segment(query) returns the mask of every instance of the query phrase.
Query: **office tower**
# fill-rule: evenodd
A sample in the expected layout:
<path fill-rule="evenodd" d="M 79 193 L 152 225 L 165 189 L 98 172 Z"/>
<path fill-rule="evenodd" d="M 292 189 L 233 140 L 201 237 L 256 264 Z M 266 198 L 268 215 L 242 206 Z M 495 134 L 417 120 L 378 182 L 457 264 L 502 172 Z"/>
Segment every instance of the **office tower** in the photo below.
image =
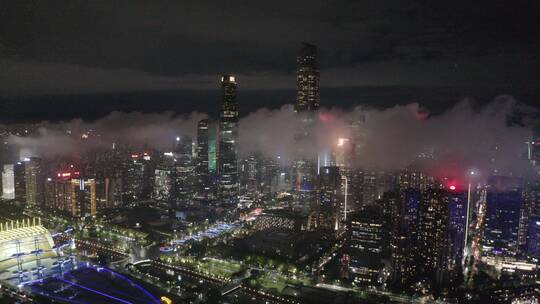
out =
<path fill-rule="evenodd" d="M 391 236 L 390 240 L 391 244 L 391 252 L 392 278 L 393 284 L 397 286 L 405 286 L 412 281 L 418 273 L 418 235 L 420 224 L 420 212 L 421 192 L 416 189 L 407 189 L 400 192 L 389 192 L 383 196 L 382 201 L 388 201 L 387 205 L 384 209 L 389 209 L 391 221 Z"/>
<path fill-rule="evenodd" d="M 191 204 L 194 197 L 195 188 L 194 190 L 196 175 L 192 148 L 193 144 L 191 138 L 187 136 L 182 136 L 176 138 L 173 154 L 175 160 L 174 167 L 175 187 L 174 185 L 176 203 L 176 207 L 183 205 Z"/>
<path fill-rule="evenodd" d="M 303 209 L 309 208 L 309 206 L 315 198 L 315 194 L 317 189 L 317 168 L 315 162 L 309 159 L 299 159 L 293 162 L 293 181 L 293 190 L 298 201 Z"/>
<path fill-rule="evenodd" d="M 348 194 L 349 192 L 348 204 L 352 210 L 360 210 L 362 207 L 363 192 L 363 188 L 364 170 L 359 168 L 354 167 L 349 170 L 348 175 Z"/>
<path fill-rule="evenodd" d="M 154 174 L 158 159 L 157 158 L 159 152 L 155 151 L 149 152 L 143 152 L 142 155 L 143 173 L 141 194 L 140 199 L 143 200 L 147 200 L 151 198 L 153 191 L 154 183 L 154 179 L 155 175 Z"/>
<path fill-rule="evenodd" d="M 2 198 L 8 200 L 15 199 L 15 190 L 14 169 L 14 165 L 12 164 L 8 164 L 3 166 L 2 177 Z"/>
<path fill-rule="evenodd" d="M 168 201 L 171 190 L 174 184 L 171 177 L 171 169 L 169 168 L 159 167 L 155 169 L 155 182 L 153 198 L 158 201 Z"/>
<path fill-rule="evenodd" d="M 209 121 L 208 124 L 208 168 L 210 175 L 215 175 L 217 172 L 217 161 L 218 139 L 217 141 L 218 131 L 217 132 L 218 124 L 214 121 Z"/>
<path fill-rule="evenodd" d="M 295 111 L 299 112 L 306 111 L 315 111 L 319 109 L 320 98 L 319 93 L 319 73 L 317 65 L 317 46 L 306 43 L 303 43 L 299 52 L 297 59 L 297 95 L 295 107 Z"/>
<path fill-rule="evenodd" d="M 362 114 L 360 114 L 350 120 L 348 127 L 350 134 L 350 142 L 352 154 L 351 158 L 354 166 L 358 167 L 362 166 L 362 162 L 363 150 L 366 141 L 365 126 L 365 116 Z"/>
<path fill-rule="evenodd" d="M 319 109 L 319 74 L 317 66 L 317 50 L 316 46 L 305 43 L 303 43 L 297 57 L 297 96 L 295 106 L 295 111 L 303 114 L 298 117 L 301 119 L 300 130 L 295 130 L 295 134 L 297 153 L 297 157 L 293 163 L 293 191 L 297 201 L 303 209 L 307 209 L 315 198 L 316 176 L 321 166 L 329 166 L 330 162 L 321 164 L 316 158 L 320 158 L 319 151 L 312 150 L 314 146 L 314 140 L 312 131 L 316 114 L 314 112 Z"/>
<path fill-rule="evenodd" d="M 527 254 L 531 257 L 538 259 L 540 259 L 540 215 L 536 215 L 529 218 L 529 223 L 527 241 Z"/>
<path fill-rule="evenodd" d="M 46 208 L 55 211 L 65 213 L 72 217 L 76 217 L 95 216 L 97 211 L 96 188 L 96 183 L 94 179 L 84 179 L 74 172 L 59 172 L 56 176 L 48 178 L 45 183 L 46 201 Z"/>
<path fill-rule="evenodd" d="M 353 163 L 353 146 L 351 140 L 348 138 L 343 137 L 338 139 L 336 145 L 334 145 L 332 153 L 332 164 L 341 168 L 350 168 Z"/>
<path fill-rule="evenodd" d="M 237 83 L 234 75 L 223 75 L 221 79 L 222 98 L 221 103 L 219 130 L 218 161 L 218 172 L 219 176 L 218 195 L 220 202 L 229 203 L 234 203 L 238 201 L 239 188 L 238 165 L 238 130 L 239 108 L 238 103 L 236 99 L 237 95 Z"/>
<path fill-rule="evenodd" d="M 465 241 L 465 229 L 466 219 L 465 219 L 467 207 L 467 195 L 465 192 L 453 190 L 449 194 L 450 203 L 449 208 L 449 225 L 448 229 L 449 251 L 448 269 L 460 271 L 463 257 Z"/>
<path fill-rule="evenodd" d="M 23 162 L 17 162 L 14 166 L 14 186 L 15 202 L 20 203 L 26 203 L 26 192 L 25 163 Z"/>
<path fill-rule="evenodd" d="M 261 158 L 259 155 L 250 154 L 247 158 L 242 161 L 241 170 L 241 177 L 242 181 L 241 184 L 242 192 L 247 194 L 254 195 L 259 189 L 259 184 L 260 179 L 259 168 L 261 167 L 259 163 Z"/>
<path fill-rule="evenodd" d="M 130 160 L 124 161 L 123 180 L 124 181 L 123 186 L 124 187 L 123 192 L 124 199 L 131 202 L 140 199 L 142 196 L 142 192 L 144 180 L 144 165 L 138 154 L 132 154 Z"/>
<path fill-rule="evenodd" d="M 538 166 L 540 163 L 540 127 L 538 127 L 533 131 L 533 135 L 531 140 L 527 143 L 528 145 L 528 158 L 531 162 L 533 166 Z"/>
<path fill-rule="evenodd" d="M 488 184 L 486 200 L 485 223 L 482 244 L 483 250 L 483 254 L 487 256 L 515 256 L 518 252 L 518 241 L 520 218 L 520 214 L 523 203 L 523 183 L 521 179 L 513 177 L 501 176 L 492 176 L 488 178 Z"/>
<path fill-rule="evenodd" d="M 347 250 L 350 259 L 349 266 L 350 272 L 355 285 L 374 287 L 378 286 L 382 283 L 381 279 L 381 275 L 383 267 L 384 249 L 386 240 L 384 226 L 384 220 L 382 212 L 378 206 L 372 205 L 352 214 L 351 214 L 348 221 L 349 227 L 349 236 Z"/>
<path fill-rule="evenodd" d="M 120 206 L 122 202 L 122 183 L 121 172 L 117 171 L 112 173 L 110 177 L 105 177 L 103 182 L 104 184 L 104 191 L 103 195 L 105 200 L 105 208 L 115 208 Z"/>
<path fill-rule="evenodd" d="M 282 181 L 280 181 L 281 173 L 282 172 L 278 172 L 280 168 L 274 159 L 270 157 L 262 157 L 259 171 L 260 193 L 269 193 L 277 191 L 281 189 L 286 190 L 290 190 L 290 183 L 288 186 L 284 181 L 286 177 L 286 173 L 284 172 Z M 283 185 L 284 187 L 280 189 L 280 185 Z"/>
<path fill-rule="evenodd" d="M 369 170 L 365 170 L 363 175 L 362 186 L 362 205 L 364 206 L 368 204 L 373 204 L 379 198 L 379 194 L 377 190 L 377 172 Z"/>
<path fill-rule="evenodd" d="M 203 119 L 198 122 L 197 129 L 197 147 L 196 152 L 197 156 L 196 165 L 196 178 L 197 196 L 207 198 L 210 193 L 209 150 L 209 123 L 208 119 Z"/>
<path fill-rule="evenodd" d="M 343 198 L 341 194 L 342 180 L 338 167 L 332 166 L 334 167 L 322 167 L 318 178 L 317 197 L 316 202 L 311 211 L 308 225 L 310 230 L 315 230 L 323 232 L 338 232 L 341 228 L 340 206 L 342 205 L 341 201 Z"/>
<path fill-rule="evenodd" d="M 441 283 L 442 276 L 447 268 L 448 250 L 448 234 L 449 212 L 449 197 L 445 190 L 441 189 L 430 188 L 424 192 L 420 204 L 419 220 L 418 247 L 420 267 L 423 272 L 428 276 L 435 273 L 437 285 Z"/>
<path fill-rule="evenodd" d="M 407 168 L 400 171 L 398 178 L 399 189 L 406 189 L 410 188 L 417 189 L 423 191 L 429 187 L 434 184 L 434 178 L 430 177 L 421 171 L 409 168 Z"/>
<path fill-rule="evenodd" d="M 43 188 L 44 176 L 43 178 L 41 159 L 33 157 L 25 160 L 25 172 L 26 198 L 26 202 L 28 206 L 36 207 L 40 207 L 44 203 L 43 192 Z"/>

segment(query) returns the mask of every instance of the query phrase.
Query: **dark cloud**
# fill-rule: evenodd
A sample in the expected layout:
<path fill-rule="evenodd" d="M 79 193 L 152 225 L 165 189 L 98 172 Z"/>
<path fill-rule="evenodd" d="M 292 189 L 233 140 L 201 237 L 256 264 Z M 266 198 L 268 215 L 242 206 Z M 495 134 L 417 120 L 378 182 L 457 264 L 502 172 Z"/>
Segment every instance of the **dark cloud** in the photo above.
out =
<path fill-rule="evenodd" d="M 536 30 L 540 12 L 535 1 L 493 1 L 482 3 L 475 1 L 309 1 L 270 2 L 250 1 L 113 1 L 8 1 L 0 2 L 0 82 L 0 97 L 54 95 L 181 89 L 214 89 L 216 76 L 226 71 L 242 75 L 242 90 L 294 88 L 295 56 L 299 41 L 310 41 L 319 45 L 323 87 L 331 87 L 376 85 L 380 86 L 485 85 L 512 87 L 519 85 L 535 89 L 540 88 L 540 44 Z"/>

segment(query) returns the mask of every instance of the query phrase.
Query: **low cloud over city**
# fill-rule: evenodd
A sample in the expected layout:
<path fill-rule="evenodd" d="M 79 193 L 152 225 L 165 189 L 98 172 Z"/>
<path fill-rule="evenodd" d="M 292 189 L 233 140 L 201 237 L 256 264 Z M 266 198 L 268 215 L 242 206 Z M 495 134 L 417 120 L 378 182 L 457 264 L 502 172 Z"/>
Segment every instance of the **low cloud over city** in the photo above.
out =
<path fill-rule="evenodd" d="M 425 166 L 437 171 L 436 163 L 444 163 L 446 172 L 476 167 L 490 173 L 497 169 L 500 173 L 520 175 L 528 168 L 526 159 L 527 147 L 526 143 L 531 136 L 530 124 L 534 116 L 519 116 L 524 107 L 510 96 L 501 96 L 479 108 L 475 108 L 470 100 L 464 100 L 441 114 L 431 116 L 428 110 L 415 103 L 382 109 L 359 107 L 346 111 L 336 108 L 320 110 L 317 114 L 295 113 L 291 104 L 274 110 L 263 109 L 250 113 L 239 121 L 239 144 L 240 154 L 245 156 L 251 153 L 261 153 L 269 157 L 278 157 L 285 162 L 319 152 L 320 163 L 338 148 L 340 138 L 347 140 L 345 148 L 355 150 L 359 158 L 354 165 L 363 167 L 392 170 L 412 165 Z M 34 156 L 45 157 L 62 155 L 76 157 L 95 148 L 107 149 L 112 147 L 112 143 L 132 145 L 137 148 L 153 147 L 166 150 L 172 148 L 175 138 L 179 136 L 189 136 L 195 143 L 197 121 L 207 118 L 206 114 L 194 112 L 188 115 L 178 115 L 171 112 L 150 114 L 114 112 L 104 118 L 91 122 L 85 122 L 79 119 L 57 123 L 42 123 L 36 136 L 11 136 L 8 140 L 17 145 L 21 152 L 21 157 Z M 304 129 L 309 133 L 309 138 L 299 138 L 297 131 Z"/>

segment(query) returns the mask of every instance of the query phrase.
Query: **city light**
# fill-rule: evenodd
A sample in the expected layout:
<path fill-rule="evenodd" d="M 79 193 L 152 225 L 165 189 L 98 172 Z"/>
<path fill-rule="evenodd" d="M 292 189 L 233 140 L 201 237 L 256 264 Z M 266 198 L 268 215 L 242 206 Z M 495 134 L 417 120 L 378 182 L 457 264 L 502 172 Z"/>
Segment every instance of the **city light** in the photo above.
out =
<path fill-rule="evenodd" d="M 540 38 L 531 25 L 537 23 L 534 9 L 510 1 L 503 6 L 472 3 L 465 10 L 457 3 L 417 5 L 404 1 L 390 4 L 321 5 L 312 1 L 276 6 L 274 2 L 191 4 L 171 3 L 119 9 L 105 0 L 88 8 L 78 3 L 39 10 L 43 6 L 7 4 L 0 23 L 10 31 L 2 36 L 0 54 L 6 49 L 7 69 L 0 69 L 0 100 L 5 109 L 0 129 L 1 206 L 0 211 L 0 298 L 8 303 L 278 303 L 537 303 L 540 299 L 540 120 L 535 101 L 540 89 L 536 80 Z M 85 25 L 76 36 L 66 19 Z M 459 102 L 460 95 L 479 102 Z M 132 8 L 138 18 L 126 18 Z"/>

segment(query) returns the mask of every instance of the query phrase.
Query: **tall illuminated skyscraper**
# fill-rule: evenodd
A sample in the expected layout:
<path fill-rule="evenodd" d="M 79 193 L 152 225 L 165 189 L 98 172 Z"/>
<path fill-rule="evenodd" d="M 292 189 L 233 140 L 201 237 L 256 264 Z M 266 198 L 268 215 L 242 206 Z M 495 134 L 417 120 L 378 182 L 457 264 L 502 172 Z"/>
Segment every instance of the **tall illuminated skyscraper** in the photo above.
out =
<path fill-rule="evenodd" d="M 309 111 L 314 111 L 318 110 L 320 101 L 319 88 L 319 79 L 320 77 L 317 65 L 317 47 L 314 45 L 303 42 L 297 58 L 297 97 L 295 107 L 296 112 Z"/>
<path fill-rule="evenodd" d="M 22 204 L 26 203 L 26 189 L 25 166 L 25 162 L 17 162 L 14 166 L 14 194 L 15 202 Z"/>
<path fill-rule="evenodd" d="M 177 137 L 173 150 L 173 154 L 176 160 L 174 164 L 175 170 L 174 169 L 175 184 L 172 198 L 176 200 L 174 208 L 184 205 L 191 204 L 194 194 L 194 186 L 196 182 L 196 168 L 194 165 L 192 148 L 193 144 L 191 137 L 186 136 Z"/>
<path fill-rule="evenodd" d="M 2 177 L 2 183 L 3 193 L 2 198 L 5 199 L 14 199 L 15 197 L 15 191 L 14 170 L 14 165 L 10 164 L 8 164 L 3 166 Z"/>
<path fill-rule="evenodd" d="M 209 124 L 208 119 L 203 119 L 198 122 L 197 131 L 197 144 L 196 151 L 197 155 L 196 164 L 196 177 L 197 195 L 199 196 L 206 197 L 210 189 L 209 184 Z"/>
<path fill-rule="evenodd" d="M 334 166 L 322 167 L 318 176 L 317 199 L 309 218 L 309 229 L 324 232 L 336 232 L 341 228 L 340 206 L 342 206 L 341 202 L 343 198 L 341 191 L 342 185 L 342 179 L 338 167 Z"/>
<path fill-rule="evenodd" d="M 436 282 L 440 283 L 443 274 L 447 268 L 448 256 L 448 235 L 449 213 L 449 198 L 445 190 L 441 189 L 436 189 L 430 188 L 424 192 L 420 203 L 418 244 L 419 255 L 421 263 L 420 267 L 424 274 L 432 273 L 436 274 Z"/>
<path fill-rule="evenodd" d="M 218 197 L 221 202 L 236 202 L 238 199 L 239 189 L 238 166 L 238 132 L 239 106 L 236 99 L 237 95 L 237 84 L 235 76 L 231 75 L 223 75 L 221 79 L 221 83 L 222 95 L 219 128 L 218 163 L 218 172 L 219 176 L 218 193 Z"/>
<path fill-rule="evenodd" d="M 297 141 L 298 157 L 294 162 L 293 167 L 293 189 L 299 202 L 305 210 L 314 198 L 316 174 L 317 175 L 319 166 L 317 162 L 319 151 L 313 150 L 314 145 L 313 128 L 315 118 L 315 113 L 319 108 L 319 72 L 317 66 L 317 50 L 316 46 L 307 43 L 303 43 L 298 54 L 297 61 L 297 96 L 295 106 L 295 111 L 302 114 L 298 116 L 302 122 L 299 130 L 296 130 L 295 139 Z M 322 166 L 326 166 L 330 164 L 322 164 Z"/>
<path fill-rule="evenodd" d="M 483 254 L 487 256 L 515 256 L 518 251 L 518 241 L 520 218 L 520 212 L 524 202 L 523 195 L 523 182 L 520 178 L 504 176 L 491 176 L 488 180 L 485 217 L 485 224 L 482 243 L 483 247 Z"/>
<path fill-rule="evenodd" d="M 44 188 L 43 181 L 41 159 L 33 157 L 25 161 L 26 195 L 26 201 L 29 206 L 34 206 L 40 207 L 43 203 L 43 186 Z"/>

